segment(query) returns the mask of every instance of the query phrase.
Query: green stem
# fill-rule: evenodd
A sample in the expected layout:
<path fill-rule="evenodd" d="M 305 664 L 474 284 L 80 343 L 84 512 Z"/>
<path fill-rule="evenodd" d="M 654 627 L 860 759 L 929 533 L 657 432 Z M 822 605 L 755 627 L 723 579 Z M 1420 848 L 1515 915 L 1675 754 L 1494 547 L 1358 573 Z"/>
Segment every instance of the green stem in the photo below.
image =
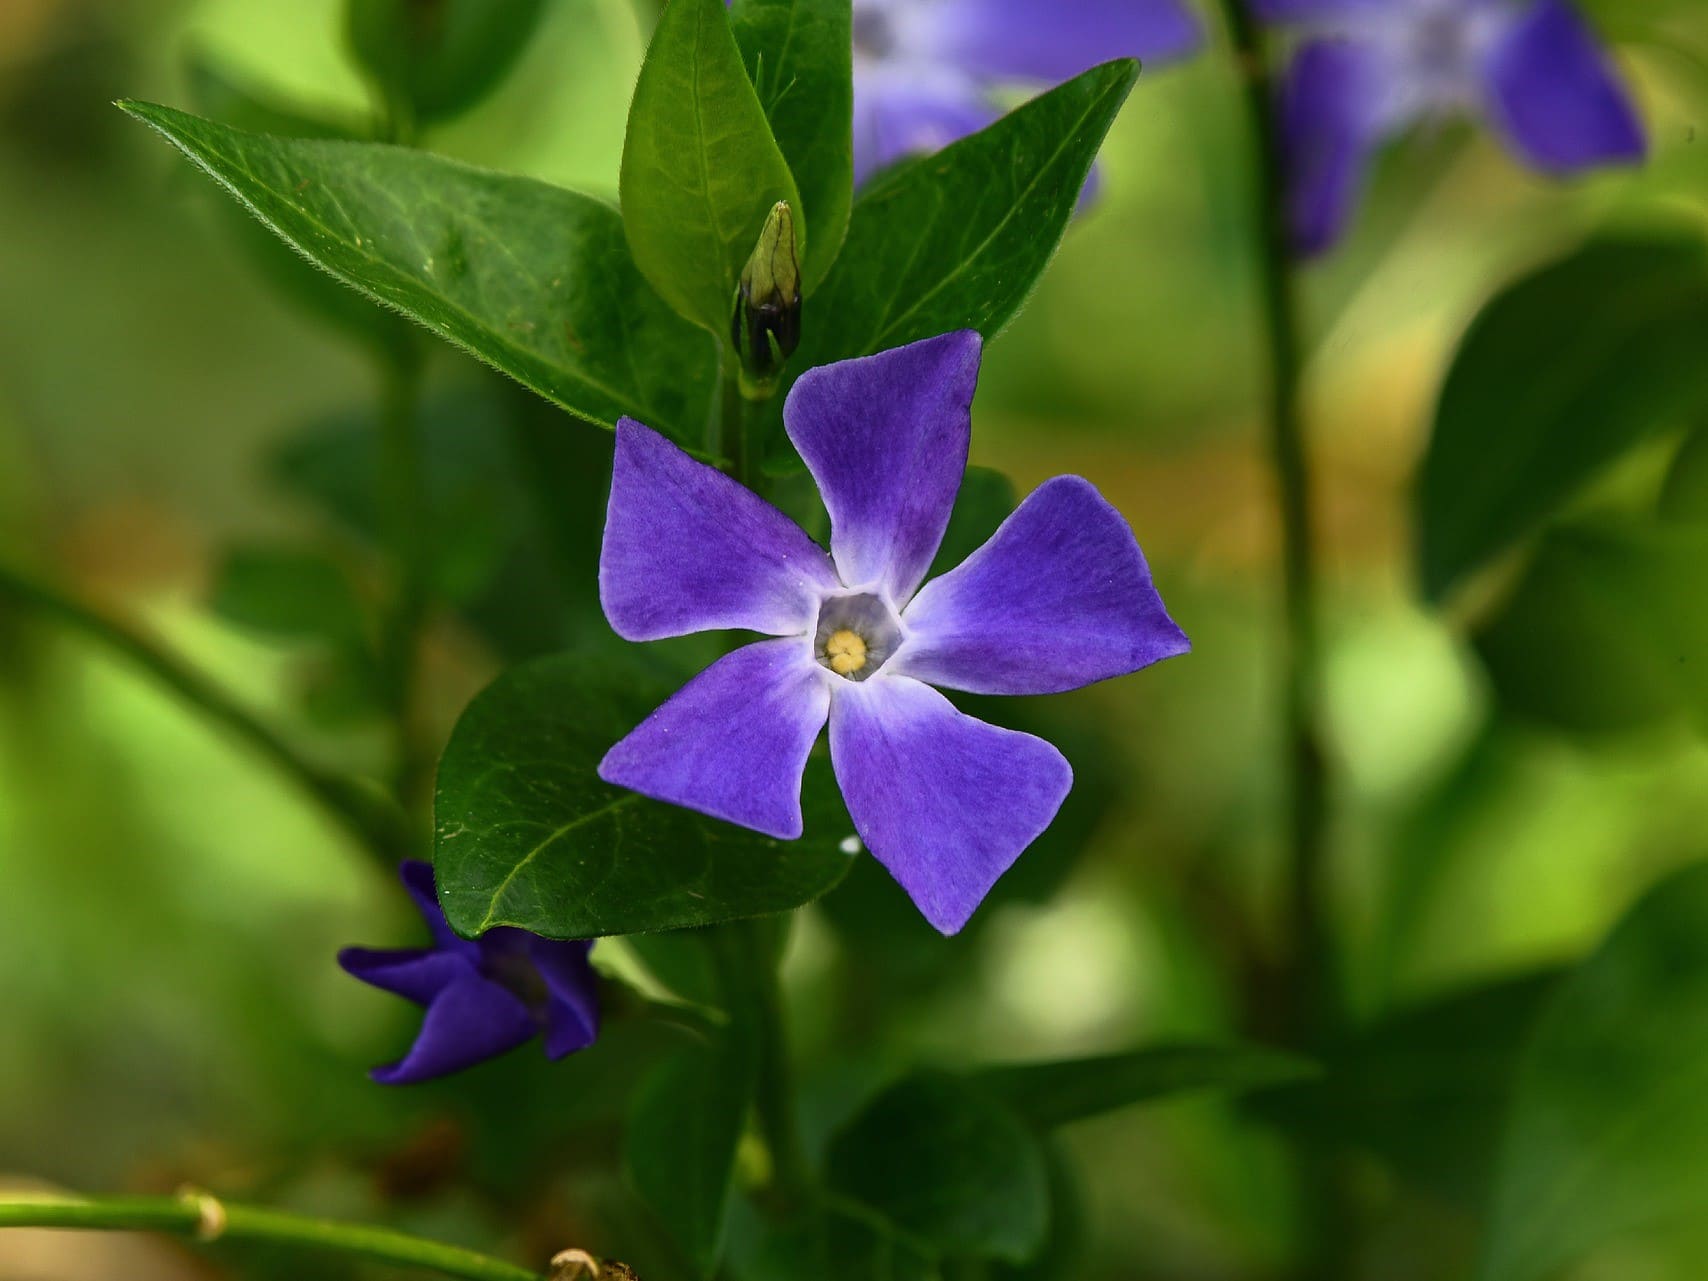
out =
<path fill-rule="evenodd" d="M 270 727 L 189 666 L 121 624 L 16 569 L 0 564 L 0 594 L 74 629 L 130 661 L 209 720 L 247 742 L 260 756 L 293 780 L 356 838 L 386 863 L 393 864 L 410 848 L 402 819 L 384 800 L 305 758 Z"/>
<path fill-rule="evenodd" d="M 420 720 L 418 692 L 422 638 L 429 596 L 427 507 L 420 419 L 420 356 L 412 335 L 405 335 L 388 352 L 382 364 L 380 497 L 395 578 L 392 596 L 382 623 L 381 660 L 394 736 L 394 790 L 406 813 L 417 813 L 424 805 L 433 761 Z"/>
<path fill-rule="evenodd" d="M 427 1270 L 470 1281 L 541 1281 L 541 1274 L 473 1251 L 377 1227 L 339 1223 L 262 1208 L 225 1203 L 196 1193 L 174 1198 L 128 1197 L 0 1200 L 0 1229 L 12 1227 L 109 1230 L 153 1230 L 203 1239 L 260 1241 Z"/>

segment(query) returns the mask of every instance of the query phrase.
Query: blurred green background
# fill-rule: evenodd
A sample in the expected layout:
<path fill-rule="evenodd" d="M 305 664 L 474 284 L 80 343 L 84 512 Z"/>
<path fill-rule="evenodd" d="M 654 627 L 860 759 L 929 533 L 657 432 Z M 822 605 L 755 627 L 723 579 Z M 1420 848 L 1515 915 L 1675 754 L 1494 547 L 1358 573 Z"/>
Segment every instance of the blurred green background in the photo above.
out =
<path fill-rule="evenodd" d="M 1091 1052 L 1159 1040 L 1259 1035 L 1279 855 L 1273 517 L 1254 413 L 1259 382 L 1238 95 L 1215 49 L 1190 64 L 1146 71 L 1107 148 L 1105 196 L 1074 228 L 1035 298 L 987 354 L 972 448 L 1024 490 L 1061 470 L 1091 477 L 1132 521 L 1194 655 L 1040 708 L 1074 738 L 1083 794 L 1074 834 L 1030 854 L 1025 875 L 964 939 L 944 944 L 903 911 L 869 864 L 797 930 L 789 970 L 813 1134 L 821 1135 L 857 1093 L 899 1066 Z M 533 1253 L 620 1233 L 631 1210 L 613 1176 L 615 1117 L 634 1068 L 621 1027 L 594 1053 L 549 1069 L 531 1048 L 430 1089 L 383 1090 L 364 1075 L 407 1043 L 414 1014 L 337 971 L 338 946 L 415 939 L 396 887 L 286 782 L 118 658 L 0 601 L 0 1182 L 167 1193 L 183 1184 Z M 366 582 L 372 550 L 316 502 L 301 451 L 375 405 L 380 382 L 365 352 L 277 287 L 230 202 L 109 103 L 129 95 L 190 107 L 192 60 L 269 96 L 357 121 L 369 110 L 333 0 L 4 0 L 0 5 L 0 552 L 146 629 L 334 765 L 378 769 L 382 738 L 368 692 L 338 685 L 323 638 L 279 635 L 221 591 L 231 550 L 314 545 Z M 1674 719 L 1588 736 L 1503 711 L 1465 637 L 1476 600 L 1438 616 L 1417 603 L 1410 488 L 1446 360 L 1480 302 L 1596 229 L 1702 217 L 1708 190 L 1708 21 L 1697 0 L 1603 1 L 1653 135 L 1649 166 L 1562 187 L 1530 177 L 1469 128 L 1414 137 L 1388 155 L 1352 243 L 1308 275 L 1309 387 L 1326 567 L 1337 887 L 1349 1002 L 1361 1016 L 1579 957 L 1662 873 L 1708 852 L 1708 749 Z M 1258 1275 L 1284 1257 L 1294 1225 L 1281 1149 L 1260 1120 L 1229 1104 L 1189 1101 L 1087 1123 L 1066 1136 L 1084 1210 L 1085 1278 L 1213 1278 Z M 538 39 L 492 99 L 423 140 L 431 150 L 614 197 L 623 121 L 648 15 L 626 0 L 550 0 Z M 430 377 L 461 461 L 448 464 L 470 536 L 467 600 L 523 550 L 506 420 L 600 444 L 595 434 L 436 345 Z M 561 645 L 586 630 L 590 580 L 516 598 L 501 630 L 436 616 L 428 664 L 436 736 L 503 660 Z M 1373 1166 L 1362 1177 L 1379 1226 L 1361 1246 L 1371 1276 L 1465 1276 L 1477 1218 L 1453 1198 L 1398 1185 Z M 251 1253 L 200 1257 L 161 1243 L 0 1235 L 0 1277 L 303 1275 L 299 1265 Z M 1581 501 L 1610 508 L 1643 501 L 1678 439 L 1666 437 Z M 563 498 L 597 530 L 597 499 Z"/>

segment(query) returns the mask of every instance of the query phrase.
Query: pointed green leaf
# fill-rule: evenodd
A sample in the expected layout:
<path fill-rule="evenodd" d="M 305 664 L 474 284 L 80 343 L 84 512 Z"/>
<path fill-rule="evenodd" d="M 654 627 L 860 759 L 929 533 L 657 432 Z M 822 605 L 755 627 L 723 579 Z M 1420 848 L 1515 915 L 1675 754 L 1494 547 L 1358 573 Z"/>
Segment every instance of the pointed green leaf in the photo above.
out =
<path fill-rule="evenodd" d="M 797 371 L 830 361 L 867 354 L 951 330 L 972 327 L 990 338 L 1014 315 L 1047 265 L 1068 226 L 1095 155 L 1139 73 L 1135 61 L 1105 63 L 1026 103 L 992 125 L 934 154 L 898 167 L 865 188 L 856 200 L 842 254 L 804 316 L 802 348 L 791 365 Z"/>
<path fill-rule="evenodd" d="M 729 332 L 735 286 L 772 206 L 783 200 L 799 211 L 801 198 L 747 74 L 731 31 L 724 0 L 670 0 L 659 20 L 639 75 L 629 114 L 620 178 L 623 223 L 636 264 L 662 297 L 680 313 L 724 340 Z M 802 217 L 796 235 L 810 253 L 811 231 Z"/>
<path fill-rule="evenodd" d="M 425 153 L 375 144 L 278 138 L 242 132 L 168 108 L 130 101 L 123 108 L 152 126 L 225 187 L 280 237 L 317 265 L 375 300 L 403 312 L 574 414 L 607 427 L 627 413 L 687 444 L 699 440 L 715 372 L 715 349 L 660 302 L 630 262 L 618 214 L 602 202 L 528 179 L 492 173 Z"/>
<path fill-rule="evenodd" d="M 405 107 L 416 122 L 426 124 L 454 117 L 477 103 L 493 89 L 526 48 L 545 8 L 542 0 L 349 0 L 346 23 L 351 49 L 358 62 L 394 101 L 394 107 Z"/>
<path fill-rule="evenodd" d="M 1047 1171 L 1041 1144 L 1020 1118 L 996 1096 L 971 1080 L 938 1073 L 919 1073 L 884 1090 L 833 1138 L 828 1157 L 828 1180 L 833 1190 L 873 1209 L 926 1247 L 944 1255 L 981 1257 L 1021 1263 L 1035 1256 L 1046 1240 L 1049 1200 Z"/>
<path fill-rule="evenodd" d="M 1617 1238 L 1640 1233 L 1648 1240 L 1708 1216 L 1708 1100 L 1708 866 L 1696 865 L 1669 878 L 1637 904 L 1597 953 L 1570 975 L 1545 1009 L 1523 1058 L 1500 1163 L 1495 1202 L 1481 1275 L 1485 1281 L 1545 1281 Z"/>
<path fill-rule="evenodd" d="M 1297 1082 L 1315 1075 L 1313 1065 L 1292 1055 L 1256 1047 L 1179 1046 L 1154 1048 L 1121 1054 L 994 1067 L 977 1074 L 979 1083 L 1037 1126 L 1059 1126 L 1127 1106 L 1177 1094 L 1213 1090 L 1240 1092 Z"/>
<path fill-rule="evenodd" d="M 1595 475 L 1657 429 L 1685 424 L 1708 405 L 1708 250 L 1695 238 L 1597 243 L 1512 285 L 1484 308 L 1462 342 L 1442 391 L 1417 488 L 1421 584 L 1430 599 L 1439 599 L 1464 576 L 1527 535 L 1576 495 Z"/>
<path fill-rule="evenodd" d="M 853 833 L 824 759 L 809 764 L 804 800 L 807 835 L 798 841 L 777 840 L 606 784 L 595 772 L 605 752 L 673 691 L 644 670 L 571 653 L 533 661 L 507 671 L 473 701 L 457 724 L 439 766 L 435 804 L 435 861 L 442 904 L 454 929 L 471 936 L 497 925 L 515 925 L 550 937 L 571 938 L 665 930 L 788 910 L 824 894 L 846 874 L 852 858 L 839 847 Z"/>
<path fill-rule="evenodd" d="M 730 20 L 748 72 L 779 147 L 794 176 L 803 215 L 813 234 L 803 263 L 804 293 L 810 298 L 829 271 L 844 241 L 852 202 L 852 36 L 850 0 L 734 0 Z"/>

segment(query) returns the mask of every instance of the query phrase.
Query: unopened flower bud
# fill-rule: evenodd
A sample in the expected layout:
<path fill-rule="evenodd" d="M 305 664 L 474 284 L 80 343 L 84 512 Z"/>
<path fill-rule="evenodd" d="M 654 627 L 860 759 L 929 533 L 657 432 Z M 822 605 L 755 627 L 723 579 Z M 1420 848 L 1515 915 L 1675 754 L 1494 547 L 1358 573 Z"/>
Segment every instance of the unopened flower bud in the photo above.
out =
<path fill-rule="evenodd" d="M 800 339 L 801 305 L 800 278 L 793 213 L 787 201 L 775 203 L 740 278 L 732 312 L 731 338 L 739 358 L 743 393 L 752 398 L 765 398 L 774 390 L 776 379 Z"/>

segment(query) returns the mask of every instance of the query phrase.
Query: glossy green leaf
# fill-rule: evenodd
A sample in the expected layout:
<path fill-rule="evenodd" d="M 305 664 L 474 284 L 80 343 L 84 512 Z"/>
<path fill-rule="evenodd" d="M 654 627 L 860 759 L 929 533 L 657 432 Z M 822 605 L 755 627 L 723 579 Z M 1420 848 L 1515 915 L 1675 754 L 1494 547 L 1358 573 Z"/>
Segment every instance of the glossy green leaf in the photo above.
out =
<path fill-rule="evenodd" d="M 844 241 L 852 202 L 852 41 L 850 0 L 734 0 L 730 20 L 749 75 L 779 147 L 794 177 L 804 218 L 812 233 L 803 264 L 804 293 L 810 298 L 829 271 Z"/>
<path fill-rule="evenodd" d="M 242 132 L 168 108 L 131 102 L 123 108 L 152 126 L 230 191 L 274 232 L 320 267 L 381 303 L 396 308 L 567 410 L 608 427 L 626 413 L 689 444 L 699 441 L 715 372 L 714 347 L 660 303 L 629 260 L 618 214 L 602 202 L 528 179 L 492 173 L 424 153 L 374 144 L 274 138 Z"/>
<path fill-rule="evenodd" d="M 1241 1092 L 1297 1082 L 1315 1074 L 1313 1065 L 1292 1055 L 1256 1047 L 1171 1046 L 1088 1058 L 998 1066 L 979 1072 L 977 1082 L 1035 1125 L 1052 1127 L 1092 1117 L 1116 1109 L 1179 1094 L 1206 1091 Z"/>
<path fill-rule="evenodd" d="M 706 1043 L 680 1052 L 654 1072 L 636 1094 L 625 1139 L 625 1167 L 636 1190 L 653 1211 L 659 1224 L 688 1259 L 692 1276 L 711 1277 L 719 1262 L 732 1191 L 736 1154 L 753 1094 L 757 1067 L 746 1038 L 724 1032 Z"/>
<path fill-rule="evenodd" d="M 969 1256 L 1023 1263 L 1034 1257 L 1044 1244 L 1048 1223 L 1048 1181 L 1044 1155 L 1038 1139 L 1014 1111 L 973 1081 L 938 1073 L 920 1073 L 885 1089 L 832 1138 L 826 1170 L 832 1190 L 870 1207 L 931 1250 L 947 1256 Z"/>
<path fill-rule="evenodd" d="M 842 254 L 804 316 L 802 347 L 791 365 L 796 370 L 882 350 L 955 329 L 974 328 L 990 338 L 1013 317 L 1052 257 L 1070 221 L 1095 155 L 1138 75 L 1137 63 L 1123 60 L 1103 64 L 1027 102 L 992 125 L 936 153 L 895 168 L 863 189 L 854 206 Z"/>
<path fill-rule="evenodd" d="M 1708 726 L 1708 561 L 1708 525 L 1628 522 L 1563 526 L 1547 534 L 1526 572 L 1497 614 L 1473 637 L 1502 707 L 1521 716 L 1575 731 L 1620 730 L 1691 714 Z"/>
<path fill-rule="evenodd" d="M 550 937 L 573 938 L 671 929 L 788 910 L 828 892 L 846 873 L 852 858 L 839 847 L 852 832 L 824 759 L 810 765 L 804 796 L 807 836 L 782 842 L 600 781 L 595 770 L 606 751 L 671 693 L 671 686 L 634 667 L 609 664 L 572 652 L 534 661 L 509 670 L 473 701 L 457 725 L 439 767 L 435 807 L 435 858 L 441 901 L 454 928 L 469 936 L 498 925 L 516 925 Z"/>
<path fill-rule="evenodd" d="M 1696 239 L 1597 243 L 1516 283 L 1488 304 L 1468 331 L 1445 382 L 1419 480 L 1417 514 L 1423 590 L 1433 600 L 1537 526 L 1581 491 L 1595 475 L 1657 429 L 1683 424 L 1708 404 L 1708 250 Z"/>
<path fill-rule="evenodd" d="M 1697 865 L 1671 877 L 1638 903 L 1598 952 L 1568 978 L 1544 1011 L 1522 1061 L 1510 1124 L 1504 1141 L 1482 1275 L 1483 1281 L 1543 1281 L 1626 1233 L 1658 1233 L 1708 1216 L 1708 985 L 1708 866 Z"/>
<path fill-rule="evenodd" d="M 622 219 L 635 262 L 660 295 L 681 314 L 724 340 L 729 331 L 735 285 L 774 203 L 786 200 L 799 211 L 800 196 L 744 67 L 732 33 L 724 0 L 670 0 L 659 20 L 639 75 L 629 114 L 620 174 Z M 804 217 L 797 219 L 797 239 L 811 252 L 811 228 Z"/>
<path fill-rule="evenodd" d="M 451 118 L 475 105 L 493 89 L 525 49 L 545 9 L 542 0 L 349 0 L 346 25 L 351 50 L 360 66 L 375 80 L 395 111 L 407 111 L 413 123 L 428 124 Z"/>

